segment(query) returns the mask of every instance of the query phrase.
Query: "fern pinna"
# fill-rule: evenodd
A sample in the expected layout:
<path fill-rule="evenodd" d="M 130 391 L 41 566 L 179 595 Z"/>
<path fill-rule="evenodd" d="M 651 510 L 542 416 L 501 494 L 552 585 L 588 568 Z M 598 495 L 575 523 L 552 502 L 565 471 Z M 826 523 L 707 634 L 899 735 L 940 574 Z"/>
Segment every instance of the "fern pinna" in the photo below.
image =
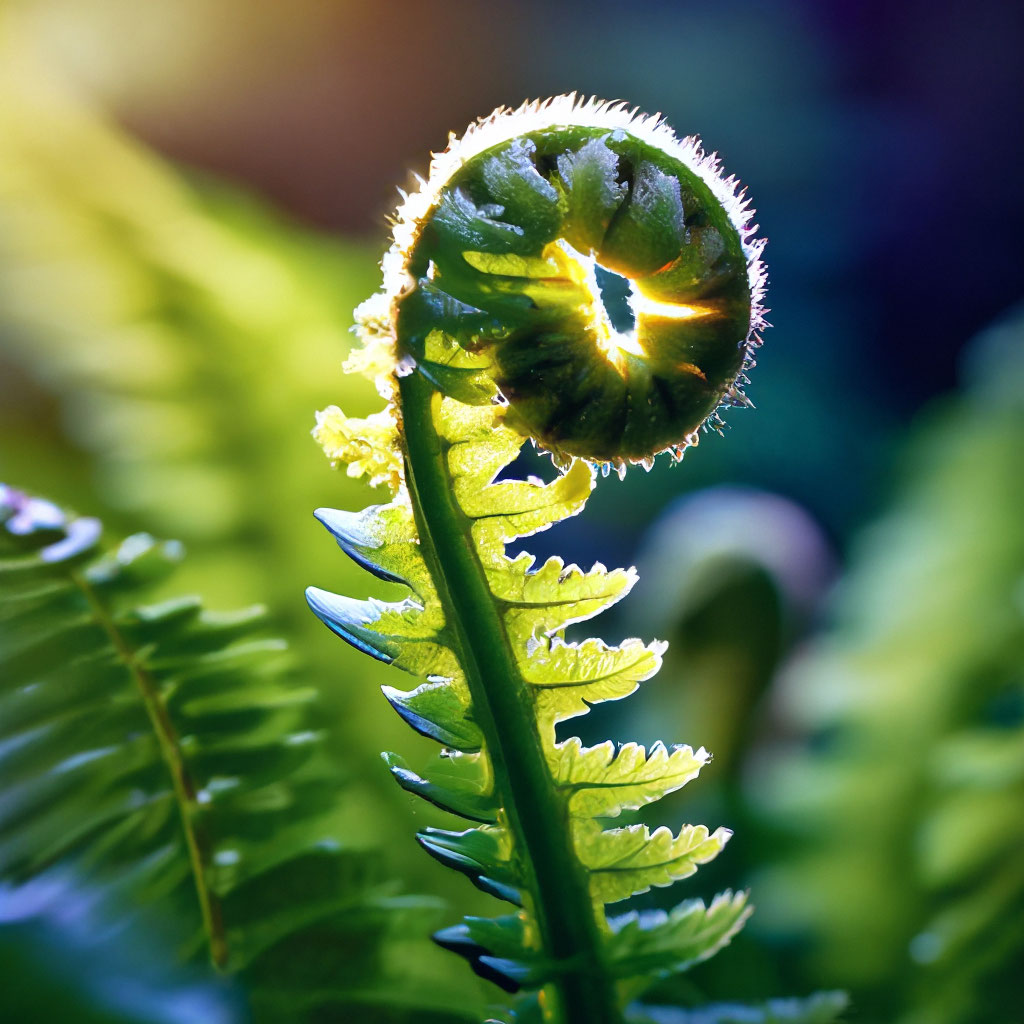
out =
<path fill-rule="evenodd" d="M 581 512 L 600 470 L 650 463 L 663 450 L 678 459 L 724 404 L 747 404 L 741 389 L 762 322 L 762 267 L 744 201 L 694 139 L 677 140 L 665 124 L 612 105 L 564 97 L 481 120 L 433 160 L 430 176 L 398 209 L 392 247 L 383 260 L 384 288 L 356 311 L 362 345 L 345 368 L 374 378 L 388 408 L 365 419 L 347 418 L 334 406 L 319 415 L 315 435 L 331 458 L 391 490 L 392 501 L 357 514 L 324 508 L 316 514 L 344 551 L 373 574 L 409 588 L 404 601 L 355 600 L 310 587 L 308 603 L 327 626 L 357 649 L 423 680 L 411 691 L 383 688 L 388 700 L 409 724 L 444 747 L 428 767 L 415 771 L 395 754 L 386 759 L 401 786 L 476 824 L 463 832 L 424 828 L 418 838 L 428 852 L 517 909 L 493 919 L 471 917 L 435 936 L 516 997 L 500 1019 L 588 1024 L 653 1019 L 635 1001 L 654 980 L 699 962 L 728 942 L 749 914 L 745 895 L 725 893 L 707 905 L 692 899 L 669 912 L 606 916 L 604 906 L 688 876 L 717 854 L 731 834 L 725 828 L 605 828 L 603 820 L 654 801 L 692 780 L 710 757 L 703 748 L 599 744 L 556 738 L 556 726 L 599 702 L 626 697 L 658 670 L 663 643 L 567 641 L 566 627 L 591 618 L 629 593 L 636 573 L 507 556 L 506 545 Z M 551 482 L 502 476 L 528 439 L 552 454 L 561 473 Z M 789 1019 L 830 1019 L 831 1010 L 793 1009 Z"/>

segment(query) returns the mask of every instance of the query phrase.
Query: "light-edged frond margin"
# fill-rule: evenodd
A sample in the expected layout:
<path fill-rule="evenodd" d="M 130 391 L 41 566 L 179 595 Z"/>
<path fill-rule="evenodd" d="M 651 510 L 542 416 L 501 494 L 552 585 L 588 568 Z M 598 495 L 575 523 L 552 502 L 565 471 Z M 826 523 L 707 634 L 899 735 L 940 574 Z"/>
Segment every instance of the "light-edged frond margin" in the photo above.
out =
<path fill-rule="evenodd" d="M 633 742 L 618 747 L 610 741 L 586 749 L 578 738 L 574 737 L 555 745 L 549 762 L 553 777 L 559 787 L 569 794 L 569 809 L 575 817 L 585 818 L 614 817 L 624 810 L 635 810 L 679 789 L 695 777 L 711 757 L 702 748 L 695 752 L 689 746 L 681 745 L 668 750 L 662 743 L 655 743 L 649 750 Z"/>
<path fill-rule="evenodd" d="M 685 901 L 669 911 L 633 911 L 609 920 L 613 935 L 607 944 L 615 975 L 628 978 L 651 973 L 663 976 L 684 970 L 712 956 L 740 930 L 752 911 L 746 893 L 733 893 L 726 891 L 716 896 L 708 906 L 698 899 Z"/>
<path fill-rule="evenodd" d="M 653 887 L 664 887 L 695 873 L 699 866 L 714 858 L 733 834 L 722 826 L 712 833 L 704 825 L 684 826 L 675 835 L 665 825 L 651 831 L 647 825 L 639 824 L 605 831 L 592 822 L 574 827 L 575 846 L 580 861 L 587 870 L 594 901 L 603 904 L 616 902 L 648 891 Z"/>

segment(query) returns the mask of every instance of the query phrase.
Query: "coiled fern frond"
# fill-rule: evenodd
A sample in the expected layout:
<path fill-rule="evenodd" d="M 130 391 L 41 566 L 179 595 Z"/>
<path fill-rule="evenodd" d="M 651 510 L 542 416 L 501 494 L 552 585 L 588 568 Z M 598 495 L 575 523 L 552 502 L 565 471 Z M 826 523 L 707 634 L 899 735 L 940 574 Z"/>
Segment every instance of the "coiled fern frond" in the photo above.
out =
<path fill-rule="evenodd" d="M 358 601 L 311 587 L 308 602 L 329 628 L 355 647 L 422 680 L 408 692 L 385 686 L 385 695 L 404 720 L 444 748 L 429 765 L 415 768 L 388 754 L 391 771 L 403 787 L 476 824 L 463 831 L 423 828 L 418 839 L 426 850 L 514 909 L 494 919 L 471 917 L 435 937 L 464 955 L 479 973 L 519 996 L 500 1012 L 502 1021 L 617 1022 L 625 1020 L 731 1020 L 729 1007 L 665 1018 L 635 1001 L 654 980 L 710 957 L 730 940 L 750 913 L 745 894 L 723 893 L 709 904 L 689 899 L 670 912 L 607 915 L 606 906 L 689 876 L 719 852 L 731 833 L 725 828 L 606 827 L 607 820 L 650 803 L 693 780 L 710 756 L 703 748 L 598 744 L 559 738 L 556 728 L 597 703 L 626 697 L 658 670 L 664 644 L 631 639 L 613 647 L 596 638 L 572 643 L 565 631 L 623 599 L 636 580 L 633 571 L 506 555 L 506 545 L 580 513 L 596 481 L 595 467 L 621 469 L 666 450 L 679 457 L 722 403 L 744 403 L 740 388 L 761 321 L 762 266 L 743 202 L 694 140 L 678 141 L 660 121 L 632 116 L 623 107 L 562 98 L 484 119 L 434 160 L 429 180 L 400 207 L 382 291 L 356 313 L 364 346 L 347 365 L 375 379 L 389 406 L 365 420 L 346 418 L 337 407 L 321 413 L 315 433 L 330 457 L 392 491 L 392 501 L 357 514 L 322 508 L 317 516 L 349 556 L 380 578 L 406 587 L 405 599 Z M 508 473 L 528 438 L 554 454 L 561 472 L 549 483 Z M 815 1007 L 799 1004 L 788 1017 L 754 1009 L 751 1020 L 828 1020 L 842 1002 L 828 996 Z"/>
<path fill-rule="evenodd" d="M 143 907 L 184 924 L 183 959 L 206 951 L 219 968 L 248 978 L 258 1019 L 302 1020 L 315 1011 L 392 1013 L 385 1019 L 431 1021 L 430 1008 L 446 1007 L 444 1020 L 460 1019 L 442 992 L 413 1001 L 406 973 L 387 961 L 387 941 L 435 915 L 435 900 L 398 896 L 375 864 L 325 747 L 313 689 L 293 682 L 281 641 L 261 637 L 262 608 L 216 615 L 189 596 L 144 604 L 147 589 L 165 578 L 180 559 L 180 546 L 137 534 L 104 553 L 99 520 L 68 515 L 52 504 L 0 485 L 0 776 L 0 880 L 18 884 L 62 870 L 112 896 L 128 915 Z"/>

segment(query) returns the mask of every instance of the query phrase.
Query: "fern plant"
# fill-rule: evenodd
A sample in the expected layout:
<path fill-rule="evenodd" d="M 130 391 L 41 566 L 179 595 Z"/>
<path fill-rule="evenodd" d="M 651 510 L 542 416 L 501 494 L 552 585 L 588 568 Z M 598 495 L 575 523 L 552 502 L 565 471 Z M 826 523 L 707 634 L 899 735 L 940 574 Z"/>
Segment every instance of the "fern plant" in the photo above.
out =
<path fill-rule="evenodd" d="M 436 900 L 398 895 L 362 838 L 365 828 L 340 781 L 337 766 L 326 754 L 315 689 L 293 680 L 281 641 L 260 636 L 261 608 L 211 614 L 194 597 L 139 603 L 180 559 L 180 546 L 137 534 L 104 554 L 99 520 L 68 515 L 49 502 L 0 485 L 0 772 L 5 783 L 0 806 L 0 880 L 16 884 L 60 872 L 104 892 L 128 916 L 145 907 L 163 921 L 178 921 L 184 960 L 206 953 L 217 967 L 248 979 L 257 1019 L 296 1021 L 318 1013 L 360 1013 L 384 1021 L 453 1021 L 472 997 L 452 996 L 437 977 L 431 994 L 392 948 L 395 937 L 418 933 L 436 912 Z"/>
<path fill-rule="evenodd" d="M 408 692 L 385 686 L 385 696 L 410 726 L 443 746 L 428 766 L 415 769 L 390 753 L 386 762 L 402 787 L 475 824 L 464 830 L 425 828 L 417 836 L 425 850 L 513 908 L 497 918 L 471 917 L 436 934 L 437 942 L 466 956 L 477 972 L 518 996 L 497 1012 L 503 1021 L 617 1024 L 624 1020 L 830 1020 L 843 1004 L 837 996 L 761 1010 L 709 1007 L 692 1016 L 677 1010 L 644 1008 L 637 1000 L 653 982 L 711 956 L 733 937 L 750 912 L 745 894 L 723 893 L 709 904 L 689 899 L 670 912 L 606 914 L 605 906 L 687 877 L 718 853 L 731 834 L 724 828 L 604 827 L 624 809 L 637 809 L 692 781 L 710 757 L 703 748 L 598 744 L 559 738 L 557 727 L 597 703 L 626 697 L 657 670 L 665 645 L 632 639 L 618 645 L 567 639 L 566 630 L 623 599 L 635 581 L 635 572 L 508 556 L 505 546 L 581 512 L 600 470 L 621 472 L 666 450 L 678 461 L 703 426 L 720 427 L 719 406 L 748 404 L 742 389 L 763 322 L 761 249 L 734 179 L 723 179 L 695 139 L 678 140 L 664 124 L 614 105 L 561 98 L 485 118 L 433 160 L 429 179 L 401 205 L 384 264 L 384 289 L 356 311 L 363 346 L 346 365 L 375 379 L 388 408 L 365 419 L 348 418 L 335 406 L 320 414 L 314 433 L 332 459 L 390 489 L 392 500 L 357 514 L 322 508 L 316 515 L 348 555 L 378 577 L 406 588 L 402 601 L 356 600 L 310 587 L 308 603 L 328 627 L 354 647 L 423 680 Z M 516 479 L 511 468 L 528 438 L 551 453 L 560 472 L 551 481 Z"/>

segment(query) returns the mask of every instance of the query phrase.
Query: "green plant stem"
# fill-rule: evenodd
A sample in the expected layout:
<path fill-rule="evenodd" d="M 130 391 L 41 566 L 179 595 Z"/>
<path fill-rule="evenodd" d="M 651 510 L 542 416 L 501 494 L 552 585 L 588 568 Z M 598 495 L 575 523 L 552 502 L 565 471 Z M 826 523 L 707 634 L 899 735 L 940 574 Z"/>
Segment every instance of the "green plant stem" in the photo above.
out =
<path fill-rule="evenodd" d="M 229 954 L 219 900 L 206 884 L 204 849 L 206 844 L 196 828 L 194 814 L 199 808 L 195 784 L 185 763 L 176 729 L 159 694 L 157 684 L 132 647 L 118 629 L 109 612 L 85 577 L 73 571 L 70 576 L 87 601 L 97 624 L 102 628 L 134 679 L 158 742 L 162 756 L 170 774 L 196 889 L 204 930 L 208 938 L 211 958 L 216 967 L 224 968 Z"/>
<path fill-rule="evenodd" d="M 497 789 L 518 856 L 530 876 L 529 893 L 545 952 L 558 961 L 559 971 L 550 989 L 557 1003 L 549 1018 L 569 1024 L 621 1024 L 614 985 L 601 965 L 599 932 L 587 878 L 573 851 L 567 802 L 559 794 L 550 773 L 537 730 L 529 684 L 521 677 L 505 628 L 499 604 L 491 592 L 471 535 L 472 522 L 457 505 L 446 463 L 446 449 L 434 426 L 432 404 L 437 392 L 417 373 L 399 379 L 406 473 L 423 554 L 442 603 L 467 680 L 476 720 L 485 737 Z"/>

